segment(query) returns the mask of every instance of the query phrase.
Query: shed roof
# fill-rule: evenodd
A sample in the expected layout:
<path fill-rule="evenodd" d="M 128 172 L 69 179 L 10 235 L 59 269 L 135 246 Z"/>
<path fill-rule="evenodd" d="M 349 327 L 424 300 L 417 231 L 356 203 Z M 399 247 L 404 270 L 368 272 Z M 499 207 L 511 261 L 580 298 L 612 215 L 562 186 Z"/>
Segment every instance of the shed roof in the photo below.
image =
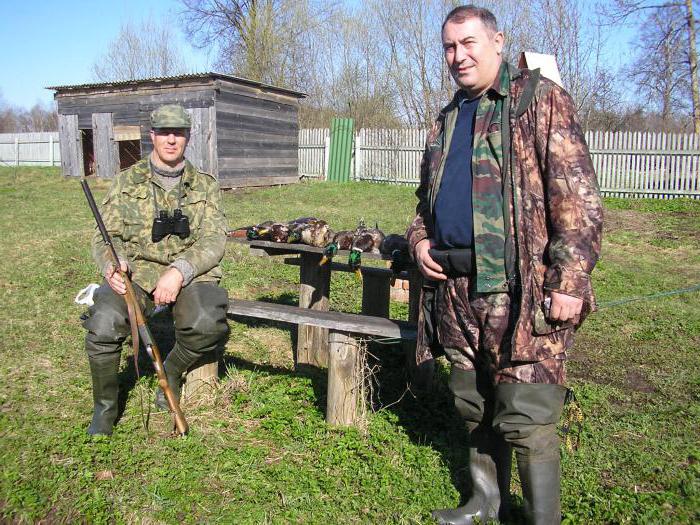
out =
<path fill-rule="evenodd" d="M 154 77 L 150 78 L 93 83 L 57 86 L 48 86 L 44 89 L 50 89 L 59 92 L 66 92 L 83 90 L 111 88 L 109 87 L 120 88 L 131 87 L 135 88 L 155 85 L 164 82 L 199 80 L 223 80 L 259 88 L 276 93 L 301 98 L 308 97 L 305 93 L 263 83 L 240 77 L 214 72 L 209 72 L 205 73 L 196 73 L 171 76 Z"/>

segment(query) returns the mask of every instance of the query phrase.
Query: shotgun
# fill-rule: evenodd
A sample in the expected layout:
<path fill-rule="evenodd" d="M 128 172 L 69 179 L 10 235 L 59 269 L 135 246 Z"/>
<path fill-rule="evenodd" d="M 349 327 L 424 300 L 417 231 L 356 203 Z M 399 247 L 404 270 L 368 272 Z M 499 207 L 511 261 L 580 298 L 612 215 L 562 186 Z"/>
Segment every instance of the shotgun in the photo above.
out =
<path fill-rule="evenodd" d="M 173 414 L 175 428 L 180 435 L 185 435 L 188 431 L 188 426 L 178 401 L 168 383 L 160 353 L 153 337 L 148 327 L 142 310 L 140 306 L 131 281 L 126 272 L 121 271 L 120 261 L 105 226 L 90 189 L 87 181 L 83 179 L 81 185 L 105 244 L 108 248 L 114 266 L 121 274 L 126 286 L 126 294 L 123 296 L 128 308 L 134 315 L 130 315 L 130 322 L 136 324 L 136 331 L 132 328 L 132 334 L 138 334 L 138 337 L 134 342 L 136 352 L 139 347 L 138 338 L 143 342 L 146 351 L 153 363 L 160 387 L 164 393 L 170 410 Z"/>

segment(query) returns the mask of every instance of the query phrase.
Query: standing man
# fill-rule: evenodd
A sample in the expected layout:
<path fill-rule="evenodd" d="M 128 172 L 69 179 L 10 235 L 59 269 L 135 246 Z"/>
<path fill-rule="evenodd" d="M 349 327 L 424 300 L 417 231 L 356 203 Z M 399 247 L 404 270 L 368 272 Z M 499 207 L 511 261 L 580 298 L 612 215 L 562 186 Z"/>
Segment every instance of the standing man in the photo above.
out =
<path fill-rule="evenodd" d="M 224 254 L 227 225 L 218 183 L 212 176 L 197 170 L 184 156 L 189 137 L 191 118 L 181 105 L 163 105 L 151 113 L 152 153 L 116 177 L 102 205 L 102 216 L 121 263 L 121 270 L 130 272 L 137 298 L 147 310 L 162 305 L 171 306 L 175 325 L 176 343 L 163 365 L 169 384 L 176 396 L 180 395 L 182 374 L 204 354 L 215 350 L 224 343 L 229 331 L 226 317 L 228 292 L 218 286 L 222 275 L 220 264 Z M 123 296 L 126 291 L 124 280 L 109 261 L 107 247 L 97 230 L 92 243 L 93 256 L 105 279 L 95 294 L 94 301 L 83 324 L 87 331 L 85 344 L 92 376 L 94 413 L 88 434 L 110 435 L 117 415 L 119 362 L 122 343 L 130 332 L 128 311 Z M 156 405 L 167 410 L 165 397 L 159 389 Z"/>
<path fill-rule="evenodd" d="M 575 330 L 595 306 L 590 274 L 598 258 L 601 240 L 602 210 L 594 169 L 571 97 L 556 84 L 539 76 L 539 70 L 519 70 L 502 59 L 504 38 L 491 11 L 473 6 L 461 6 L 448 13 L 442 28 L 442 42 L 447 65 L 460 90 L 442 111 L 429 135 L 421 170 L 417 214 L 407 233 L 413 256 L 426 281 L 422 297 L 417 355 L 419 363 L 431 357 L 430 350 L 444 350 L 452 365 L 449 383 L 458 412 L 467 423 L 473 495 L 463 507 L 433 511 L 438 523 L 461 524 L 482 523 L 508 515 L 511 456 L 514 448 L 528 521 L 538 524 L 560 523 L 560 443 L 556 427 L 565 401 L 565 358 Z"/>

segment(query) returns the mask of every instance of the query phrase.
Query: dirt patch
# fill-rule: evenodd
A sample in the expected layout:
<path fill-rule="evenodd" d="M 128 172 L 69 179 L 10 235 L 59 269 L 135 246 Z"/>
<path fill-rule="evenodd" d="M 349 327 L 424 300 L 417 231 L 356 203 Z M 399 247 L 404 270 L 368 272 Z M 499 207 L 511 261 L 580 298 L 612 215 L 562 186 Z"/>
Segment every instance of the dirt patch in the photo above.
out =
<path fill-rule="evenodd" d="M 604 227 L 603 225 L 604 234 L 619 231 L 628 231 L 645 232 L 649 233 L 656 229 L 652 215 L 647 213 L 642 213 L 631 210 L 605 210 L 604 219 Z"/>
<path fill-rule="evenodd" d="M 653 393 L 657 391 L 655 387 L 649 383 L 643 375 L 637 371 L 633 370 L 629 370 L 626 375 L 627 388 L 634 391 L 644 393 Z"/>

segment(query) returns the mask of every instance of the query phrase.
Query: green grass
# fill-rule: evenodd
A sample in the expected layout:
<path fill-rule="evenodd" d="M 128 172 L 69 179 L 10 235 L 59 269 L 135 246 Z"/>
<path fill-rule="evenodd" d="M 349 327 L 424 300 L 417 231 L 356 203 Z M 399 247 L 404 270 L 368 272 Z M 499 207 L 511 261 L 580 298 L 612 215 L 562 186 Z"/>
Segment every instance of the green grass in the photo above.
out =
<path fill-rule="evenodd" d="M 131 362 L 124 353 L 125 410 L 111 439 L 89 439 L 85 433 L 91 411 L 90 384 L 79 317 L 83 310 L 72 302 L 77 290 L 99 279 L 87 249 L 94 224 L 77 181 L 61 178 L 57 169 L 0 169 L 0 203 L 4 229 L 0 241 L 0 382 L 0 522 L 33 523 L 430 523 L 430 509 L 458 504 L 469 491 L 463 433 L 445 385 L 447 366 L 440 360 L 435 388 L 429 396 L 416 399 L 406 392 L 401 352 L 391 347 L 371 348 L 380 359 L 374 401 L 365 432 L 330 428 L 324 423 L 325 379 L 323 372 L 293 372 L 291 331 L 287 326 L 233 323 L 220 386 L 208 396 L 184 407 L 193 432 L 186 439 L 167 439 L 168 417 L 150 412 L 148 435 L 141 426 L 141 403 L 151 405 L 155 383 L 151 376 L 134 381 Z M 585 323 L 570 354 L 569 377 L 585 414 L 580 450 L 563 455 L 563 511 L 569 523 L 692 523 L 700 520 L 700 292 L 601 309 Z M 593 276 L 600 303 L 686 287 L 700 282 L 700 201 L 630 201 L 606 200 L 606 231 L 602 260 Z M 326 219 L 337 229 L 354 227 L 360 217 L 388 232 L 404 232 L 416 206 L 411 188 L 364 184 L 304 183 L 289 187 L 226 193 L 225 200 L 230 227 L 313 214 Z M 250 256 L 246 248 L 230 242 L 224 264 L 224 285 L 234 297 L 296 301 L 299 270 L 277 260 Z M 351 275 L 339 273 L 332 280 L 331 308 L 359 312 L 361 288 Z M 406 317 L 406 305 L 392 302 L 392 317 Z M 99 197 L 106 189 L 104 182 L 92 185 Z M 521 500 L 514 480 L 513 500 Z"/>

